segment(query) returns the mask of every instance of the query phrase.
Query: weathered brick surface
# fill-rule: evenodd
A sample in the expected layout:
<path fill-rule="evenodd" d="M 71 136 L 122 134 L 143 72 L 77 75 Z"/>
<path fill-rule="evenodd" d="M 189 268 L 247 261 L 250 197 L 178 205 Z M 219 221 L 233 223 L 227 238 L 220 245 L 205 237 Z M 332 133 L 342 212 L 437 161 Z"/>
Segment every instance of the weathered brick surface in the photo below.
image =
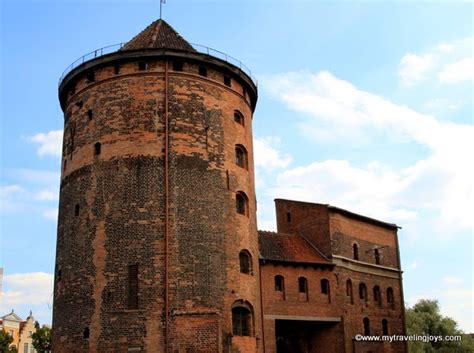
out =
<path fill-rule="evenodd" d="M 149 352 L 164 351 L 166 324 L 169 331 L 169 352 L 261 351 L 257 338 L 262 336 L 261 330 L 257 233 L 256 228 L 251 123 L 252 110 L 248 95 L 236 76 L 232 76 L 231 87 L 223 85 L 223 72 L 208 67 L 208 78 L 198 76 L 198 63 L 185 62 L 183 72 L 174 72 L 169 62 L 168 108 L 169 130 L 169 321 L 165 323 L 165 248 L 164 235 L 165 213 L 164 164 L 165 60 L 158 58 L 147 62 L 147 70 L 139 71 L 137 61 L 120 62 L 120 71 L 117 75 L 113 64 L 95 69 L 95 83 L 87 82 L 87 72 L 78 72 L 74 84 L 75 88 L 62 103 L 65 111 L 65 124 L 56 269 L 61 275 L 60 280 L 56 276 L 53 327 L 53 351 L 58 352 L 118 352 L 136 348 Z M 244 300 L 252 304 L 254 316 L 254 336 L 246 338 L 232 337 L 231 308 L 236 300 Z M 127 309 L 127 286 L 128 266 L 138 264 L 139 304 L 136 310 Z M 253 274 L 240 274 L 238 254 L 243 248 L 252 255 Z M 236 214 L 235 197 L 237 191 L 243 191 L 249 199 L 247 215 Z M 235 164 L 235 144 L 242 144 L 248 152 L 248 169 Z M 245 118 L 245 125 L 234 122 L 234 110 L 239 110 Z M 101 155 L 94 155 L 94 145 L 101 142 Z M 90 333 L 88 338 L 82 338 L 86 327 Z M 79 215 L 75 216 L 76 205 L 79 205 Z"/>

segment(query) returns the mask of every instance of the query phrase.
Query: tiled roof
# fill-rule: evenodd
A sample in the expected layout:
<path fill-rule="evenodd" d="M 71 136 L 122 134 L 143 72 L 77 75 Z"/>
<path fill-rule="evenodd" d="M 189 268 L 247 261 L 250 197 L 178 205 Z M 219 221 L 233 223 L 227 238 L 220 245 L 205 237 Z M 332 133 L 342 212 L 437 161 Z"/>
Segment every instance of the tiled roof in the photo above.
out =
<path fill-rule="evenodd" d="M 315 264 L 323 264 L 328 265 L 332 264 L 329 260 L 324 257 L 316 248 L 303 237 L 299 235 L 263 231 L 259 231 L 259 242 L 260 254 L 263 259 L 267 260 L 296 263 Z"/>
<path fill-rule="evenodd" d="M 172 28 L 168 23 L 161 19 L 159 19 L 151 24 L 131 40 L 123 46 L 121 50 L 125 50 L 148 49 L 152 48 L 171 49 L 189 51 L 195 52 L 196 50 Z"/>

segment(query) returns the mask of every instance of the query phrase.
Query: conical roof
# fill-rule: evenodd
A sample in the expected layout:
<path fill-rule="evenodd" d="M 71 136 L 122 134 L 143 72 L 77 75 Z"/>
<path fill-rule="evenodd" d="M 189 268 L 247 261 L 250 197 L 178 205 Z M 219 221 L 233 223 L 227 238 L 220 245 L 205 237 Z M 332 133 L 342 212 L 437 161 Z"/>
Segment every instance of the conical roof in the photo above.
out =
<path fill-rule="evenodd" d="M 171 49 L 189 51 L 195 52 L 196 50 L 172 28 L 166 21 L 160 19 L 155 21 L 123 46 L 121 50 L 153 49 Z"/>

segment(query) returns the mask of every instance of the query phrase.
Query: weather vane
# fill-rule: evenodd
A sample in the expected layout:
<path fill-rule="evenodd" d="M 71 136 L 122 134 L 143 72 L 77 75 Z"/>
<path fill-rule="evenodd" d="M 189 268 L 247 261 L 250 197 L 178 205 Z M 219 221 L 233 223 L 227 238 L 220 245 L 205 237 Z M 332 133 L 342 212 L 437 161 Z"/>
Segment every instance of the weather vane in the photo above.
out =
<path fill-rule="evenodd" d="M 160 19 L 162 19 L 162 4 L 165 4 L 166 2 L 166 0 L 160 0 Z"/>

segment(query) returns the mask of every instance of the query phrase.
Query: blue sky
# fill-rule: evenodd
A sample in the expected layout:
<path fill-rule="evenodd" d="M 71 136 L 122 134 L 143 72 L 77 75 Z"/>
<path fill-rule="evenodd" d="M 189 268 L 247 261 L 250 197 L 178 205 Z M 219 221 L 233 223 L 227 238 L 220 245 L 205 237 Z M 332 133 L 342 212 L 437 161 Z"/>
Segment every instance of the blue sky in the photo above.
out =
<path fill-rule="evenodd" d="M 259 79 L 259 101 L 254 117 L 254 127 L 259 229 L 275 229 L 273 199 L 280 197 L 327 203 L 401 225 L 400 240 L 406 302 L 410 305 L 420 298 L 439 299 L 443 313 L 454 317 L 465 331 L 473 332 L 472 314 L 473 310 L 472 262 L 473 248 L 473 110 L 473 59 L 472 4 L 459 2 L 385 2 L 251 1 L 198 1 L 168 0 L 164 7 L 164 18 L 188 41 L 218 49 L 242 60 Z M 5 270 L 0 315 L 13 309 L 24 318 L 32 308 L 39 321 L 50 322 L 52 299 L 52 276 L 54 265 L 62 115 L 57 98 L 57 83 L 62 71 L 75 59 L 97 48 L 129 40 L 159 16 L 159 1 L 4 0 L 1 4 L 0 50 L 1 178 L 0 182 L 1 250 L 0 264 Z"/>

